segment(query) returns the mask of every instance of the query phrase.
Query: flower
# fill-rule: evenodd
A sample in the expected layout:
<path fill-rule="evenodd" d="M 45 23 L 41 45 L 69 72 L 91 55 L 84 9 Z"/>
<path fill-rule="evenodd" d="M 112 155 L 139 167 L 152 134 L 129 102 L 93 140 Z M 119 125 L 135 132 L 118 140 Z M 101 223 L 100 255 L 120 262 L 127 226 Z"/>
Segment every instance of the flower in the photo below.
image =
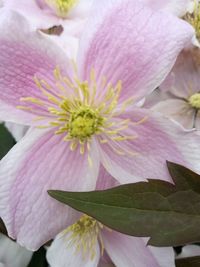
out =
<path fill-rule="evenodd" d="M 32 252 L 27 250 L 11 240 L 2 234 L 0 234 L 0 266 L 3 267 L 11 266 L 14 267 L 27 267 L 28 264 L 32 256 Z"/>
<path fill-rule="evenodd" d="M 77 191 L 94 190 L 100 176 L 99 167 L 103 165 L 107 172 L 120 183 L 134 182 L 144 180 L 148 177 L 159 178 L 171 181 L 166 165 L 167 159 L 187 166 L 197 172 L 200 171 L 199 161 L 200 157 L 198 146 L 200 137 L 194 133 L 184 132 L 182 128 L 161 116 L 138 107 L 139 102 L 163 81 L 174 63 L 177 55 L 193 34 L 191 27 L 183 21 L 173 16 L 160 12 L 155 12 L 137 1 L 128 0 L 111 1 L 96 1 L 96 16 L 90 18 L 81 39 L 77 61 L 72 65 L 61 48 L 47 36 L 33 30 L 19 14 L 2 9 L 0 16 L 0 82 L 0 119 L 32 126 L 28 132 L 9 152 L 0 162 L 0 214 L 6 225 L 9 235 L 28 248 L 34 250 L 53 237 L 68 225 L 74 222 L 74 211 L 62 204 L 56 202 L 47 195 L 47 189 L 57 189 Z M 11 32 L 18 32 L 17 36 Z"/>
<path fill-rule="evenodd" d="M 200 90 L 199 86 L 200 80 L 200 59 L 200 52 L 198 48 L 182 52 L 177 61 L 174 67 L 163 84 L 161 86 L 161 92 L 157 95 L 159 95 L 161 101 L 158 101 L 158 96 L 157 99 L 158 103 L 152 106 L 153 109 L 162 113 L 178 122 L 186 128 L 189 129 L 194 127 L 198 130 L 200 130 Z"/>
<path fill-rule="evenodd" d="M 12 10 L 16 11 L 23 15 L 38 29 L 50 29 L 49 33 L 55 32 L 53 33 L 59 34 L 61 28 L 55 28 L 53 27 L 61 25 L 64 29 L 65 33 L 68 35 L 79 36 L 84 26 L 85 21 L 89 14 L 92 4 L 92 0 L 28 0 L 30 1 L 24 0 L 2 0 L 5 7 Z"/>
<path fill-rule="evenodd" d="M 159 248 L 147 246 L 147 240 L 143 238 L 139 238 L 125 235 L 109 229 L 94 219 L 86 215 L 82 215 L 80 219 L 57 236 L 47 251 L 47 259 L 51 267 L 78 267 L 80 266 L 85 267 L 87 266 L 94 267 L 98 266 L 100 259 L 109 265 L 107 266 L 128 267 L 175 267 L 174 253 L 172 248 Z"/>

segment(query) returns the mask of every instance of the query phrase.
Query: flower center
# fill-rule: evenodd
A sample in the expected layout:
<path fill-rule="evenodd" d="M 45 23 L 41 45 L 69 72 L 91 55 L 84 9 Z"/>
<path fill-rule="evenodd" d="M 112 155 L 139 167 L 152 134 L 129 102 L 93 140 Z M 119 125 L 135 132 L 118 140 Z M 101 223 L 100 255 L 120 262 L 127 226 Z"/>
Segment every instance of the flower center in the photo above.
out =
<path fill-rule="evenodd" d="M 90 137 L 97 132 L 103 124 L 103 119 L 99 113 L 100 112 L 96 111 L 89 107 L 85 106 L 81 106 L 80 109 L 71 113 L 69 121 L 67 125 L 67 127 L 69 130 L 69 136 L 72 138 L 77 138 L 82 141 L 83 141 Z"/>
<path fill-rule="evenodd" d="M 125 118 L 121 116 L 125 111 L 128 106 L 133 105 L 134 101 L 133 97 L 119 103 L 119 99 L 122 86 L 120 81 L 113 85 L 107 81 L 104 76 L 98 80 L 98 87 L 97 84 L 95 71 L 92 68 L 88 81 L 79 80 L 75 66 L 74 76 L 63 76 L 57 66 L 54 71 L 54 81 L 47 82 L 46 80 L 34 77 L 34 81 L 41 92 L 36 91 L 36 97 L 23 97 L 19 100 L 24 104 L 17 107 L 30 112 L 37 116 L 34 120 L 38 128 L 48 128 L 55 127 L 55 135 L 63 135 L 63 141 L 70 142 L 70 149 L 73 151 L 79 148 L 80 154 L 84 154 L 86 150 L 89 152 L 94 135 L 95 140 L 102 145 L 108 144 L 112 150 L 119 155 L 137 156 L 138 152 L 130 150 L 128 146 L 120 146 L 120 142 L 137 139 L 137 134 L 132 134 L 126 129 L 131 125 L 138 125 L 144 123 L 148 117 L 145 117 L 137 121 L 133 121 L 129 118 Z M 89 164 L 93 164 L 89 153 L 87 153 Z"/>
<path fill-rule="evenodd" d="M 200 93 L 196 93 L 191 96 L 190 97 L 188 100 L 189 104 L 194 108 L 196 109 L 200 109 Z"/>
<path fill-rule="evenodd" d="M 71 9 L 72 8 L 73 8 L 77 1 L 78 0 L 45 0 L 46 4 L 52 9 L 54 10 L 57 15 L 58 16 L 63 18 L 67 18 L 66 17 L 68 13 Z"/>
<path fill-rule="evenodd" d="M 193 13 L 189 13 L 189 12 L 182 18 L 184 19 L 194 27 L 196 34 L 197 39 L 200 40 L 200 5 L 198 1 L 196 1 L 198 0 L 194 1 L 194 9 Z"/>
<path fill-rule="evenodd" d="M 76 223 L 70 226 L 65 230 L 63 232 L 64 235 L 69 234 L 68 238 L 70 247 L 72 245 L 76 246 L 76 252 L 81 252 L 83 257 L 84 258 L 89 256 L 91 260 L 93 260 L 96 254 L 96 243 L 99 242 L 101 247 L 102 252 L 102 254 L 104 249 L 103 242 L 101 236 L 101 230 L 103 229 L 103 225 L 91 217 L 87 216 L 88 215 L 83 215 Z"/>

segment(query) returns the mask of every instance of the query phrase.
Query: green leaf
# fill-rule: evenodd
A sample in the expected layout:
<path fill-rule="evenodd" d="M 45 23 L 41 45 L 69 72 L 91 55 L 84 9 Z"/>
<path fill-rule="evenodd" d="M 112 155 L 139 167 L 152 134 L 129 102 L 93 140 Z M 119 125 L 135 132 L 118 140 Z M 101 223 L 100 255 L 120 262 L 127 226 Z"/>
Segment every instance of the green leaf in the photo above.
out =
<path fill-rule="evenodd" d="M 33 254 L 31 261 L 28 266 L 29 267 L 48 267 L 48 265 L 46 261 L 46 250 L 43 248 L 41 248 Z"/>
<path fill-rule="evenodd" d="M 198 241 L 200 241 L 200 176 L 184 167 L 173 163 L 168 163 L 168 167 L 174 181 L 174 185 L 164 181 L 158 180 L 148 180 L 148 182 L 142 182 L 133 184 L 123 185 L 107 190 L 102 191 L 84 192 L 72 192 L 56 191 L 50 190 L 49 193 L 53 198 L 95 218 L 106 226 L 123 233 L 130 235 L 142 237 L 150 237 L 149 244 L 156 246 L 177 246 Z"/>
<path fill-rule="evenodd" d="M 4 125 L 5 124 L 0 124 L 0 159 L 6 155 L 7 153 L 12 147 L 15 143 L 15 141 L 11 134 L 10 133 L 6 128 Z"/>
<path fill-rule="evenodd" d="M 185 258 L 181 259 L 177 259 L 176 262 L 176 267 L 200 267 L 200 256 L 196 256 L 196 257 Z"/>

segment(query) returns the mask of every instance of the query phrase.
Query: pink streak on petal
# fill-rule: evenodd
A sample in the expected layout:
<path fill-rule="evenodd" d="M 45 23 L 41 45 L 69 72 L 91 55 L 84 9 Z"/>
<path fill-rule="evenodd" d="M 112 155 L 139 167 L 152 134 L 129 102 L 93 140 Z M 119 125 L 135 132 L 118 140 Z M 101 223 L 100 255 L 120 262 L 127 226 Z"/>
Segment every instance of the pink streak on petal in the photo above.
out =
<path fill-rule="evenodd" d="M 104 190 L 118 185 L 118 183 L 109 173 L 103 166 L 102 164 L 100 167 L 100 168 L 98 177 L 96 186 L 96 190 Z"/>
<path fill-rule="evenodd" d="M 142 4 L 138 1 L 126 0 L 124 1 L 105 1 L 109 4 L 103 5 L 104 1 L 97 5 L 98 13 L 96 10 L 96 16 L 92 17 L 89 21 L 80 43 L 79 59 L 80 71 L 83 78 L 88 80 L 91 68 L 95 69 L 100 93 L 103 89 L 100 85 L 101 80 L 105 75 L 110 83 L 116 84 L 121 79 L 123 88 L 121 95 L 121 100 L 133 96 L 135 100 L 140 99 L 157 87 L 161 83 L 168 73 L 173 65 L 178 54 L 185 44 L 192 38 L 193 32 L 192 28 L 186 23 L 169 14 L 168 15 L 162 12 L 155 12 Z"/>
<path fill-rule="evenodd" d="M 116 266 L 121 267 L 150 267 L 175 267 L 174 260 L 174 254 L 172 248 L 160 248 L 161 252 L 165 252 L 165 256 L 167 260 L 168 265 L 160 265 L 159 261 L 152 251 L 151 251 L 150 247 L 146 246 L 146 243 L 144 239 L 140 238 L 133 237 L 126 235 L 118 233 L 115 231 L 103 231 L 103 239 L 106 250 L 112 260 Z"/>
<path fill-rule="evenodd" d="M 158 113 L 143 109 L 136 109 L 131 112 L 123 116 L 123 119 L 128 118 L 135 122 L 139 121 L 145 117 L 148 119 L 139 125 L 131 125 L 128 129 L 123 132 L 123 135 L 128 136 L 138 136 L 133 140 L 117 142 L 110 142 L 101 145 L 102 150 L 101 159 L 103 164 L 107 171 L 121 183 L 137 182 L 148 178 L 155 179 L 159 179 L 171 181 L 171 177 L 169 175 L 166 164 L 166 160 L 182 164 L 198 172 L 200 172 L 199 158 L 200 154 L 199 148 L 200 138 L 195 132 L 188 131 L 184 131 L 182 127 Z M 132 156 L 124 155 L 119 155 L 111 149 L 111 145 L 120 150 L 127 150 L 138 153 L 138 155 Z"/>
<path fill-rule="evenodd" d="M 33 79 L 35 75 L 39 78 L 44 79 L 51 85 L 56 93 L 58 90 L 55 86 L 55 80 L 53 76 L 53 71 L 58 64 L 62 70 L 69 63 L 62 49 L 55 44 L 51 39 L 38 32 L 34 31 L 27 21 L 17 13 L 1 9 L 0 12 L 0 36 L 0 80 L 1 80 L 0 87 L 0 99 L 1 104 L 0 109 L 0 116 L 2 119 L 6 118 L 11 121 L 19 123 L 31 124 L 31 119 L 33 118 L 33 114 L 48 116 L 50 115 L 43 106 L 39 106 L 29 113 L 21 110 L 16 110 L 16 106 L 24 104 L 20 100 L 21 97 L 35 97 L 41 100 L 45 99 L 44 96 L 36 85 Z M 8 115 L 8 118 L 4 116 L 7 111 Z M 13 32 L 17 32 L 17 34 L 13 34 Z"/>
<path fill-rule="evenodd" d="M 0 214 L 4 221 L 8 230 L 9 235 L 17 239 L 18 243 L 32 250 L 38 249 L 44 243 L 55 236 L 59 232 L 64 229 L 76 219 L 77 213 L 73 210 L 51 198 L 47 193 L 47 190 L 54 189 L 78 191 L 91 190 L 95 189 L 99 166 L 98 153 L 91 146 L 91 156 L 95 159 L 92 167 L 88 167 L 87 152 L 84 156 L 80 154 L 79 150 L 72 152 L 69 148 L 69 143 L 62 141 L 63 136 L 55 136 L 51 131 L 35 130 L 30 130 L 24 138 L 19 142 L 13 148 L 3 159 L 0 164 Z"/>

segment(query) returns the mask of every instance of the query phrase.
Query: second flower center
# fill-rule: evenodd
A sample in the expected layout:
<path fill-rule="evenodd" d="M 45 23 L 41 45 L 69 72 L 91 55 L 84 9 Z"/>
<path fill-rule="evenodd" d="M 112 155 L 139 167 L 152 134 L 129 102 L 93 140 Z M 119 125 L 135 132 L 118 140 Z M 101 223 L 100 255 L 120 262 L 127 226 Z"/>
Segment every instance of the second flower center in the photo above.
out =
<path fill-rule="evenodd" d="M 191 96 L 190 96 L 189 100 L 188 100 L 190 105 L 194 108 L 196 109 L 200 109 L 200 93 L 196 93 L 194 94 Z"/>

